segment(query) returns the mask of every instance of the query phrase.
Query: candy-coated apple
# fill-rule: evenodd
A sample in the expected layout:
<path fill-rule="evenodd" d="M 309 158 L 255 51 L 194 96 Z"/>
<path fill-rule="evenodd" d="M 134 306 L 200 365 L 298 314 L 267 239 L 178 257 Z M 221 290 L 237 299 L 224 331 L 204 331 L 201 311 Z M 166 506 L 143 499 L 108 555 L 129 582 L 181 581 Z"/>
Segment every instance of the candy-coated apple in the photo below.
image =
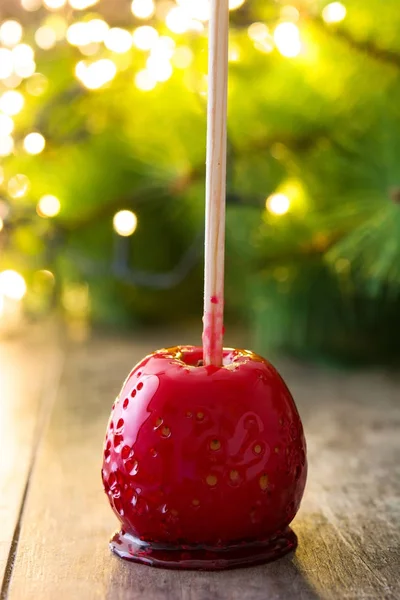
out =
<path fill-rule="evenodd" d="M 102 474 L 104 486 L 113 510 L 122 524 L 122 529 L 111 541 L 111 548 L 122 557 L 155 565 L 188 568 L 223 568 L 270 560 L 295 547 L 297 538 L 288 527 L 299 507 L 305 485 L 307 469 L 305 441 L 301 421 L 290 393 L 277 371 L 263 358 L 249 351 L 225 348 L 222 367 L 202 366 L 202 347 L 183 346 L 158 351 L 143 359 L 130 373 L 113 408 L 106 434 Z"/>

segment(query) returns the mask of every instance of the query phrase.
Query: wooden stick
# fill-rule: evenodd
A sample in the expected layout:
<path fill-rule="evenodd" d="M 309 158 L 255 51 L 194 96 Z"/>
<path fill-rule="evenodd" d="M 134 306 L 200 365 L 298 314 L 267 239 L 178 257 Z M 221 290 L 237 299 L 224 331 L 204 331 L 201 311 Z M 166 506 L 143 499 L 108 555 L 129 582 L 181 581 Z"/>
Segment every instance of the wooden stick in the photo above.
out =
<path fill-rule="evenodd" d="M 204 365 L 222 366 L 223 344 L 224 281 L 226 175 L 226 167 L 227 135 L 226 131 L 227 109 L 228 39 L 229 21 L 229 0 L 211 0 L 211 12 L 209 24 L 209 61 L 208 86 L 209 90 L 208 103 L 207 138 L 205 253 L 204 314 L 203 319 L 203 357 Z"/>

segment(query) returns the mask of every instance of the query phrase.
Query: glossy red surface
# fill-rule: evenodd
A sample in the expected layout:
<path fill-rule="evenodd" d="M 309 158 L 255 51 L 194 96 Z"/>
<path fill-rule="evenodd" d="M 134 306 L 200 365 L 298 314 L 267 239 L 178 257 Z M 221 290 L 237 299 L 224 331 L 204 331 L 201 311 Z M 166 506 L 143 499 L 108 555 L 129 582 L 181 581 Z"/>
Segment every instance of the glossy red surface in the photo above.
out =
<path fill-rule="evenodd" d="M 113 408 L 106 434 L 102 475 L 105 490 L 114 511 L 122 524 L 122 533 L 137 539 L 138 544 L 131 543 L 131 552 L 120 552 L 114 538 L 113 549 L 122 556 L 156 565 L 146 549 L 149 560 L 139 557 L 140 540 L 155 547 L 159 546 L 164 554 L 174 548 L 202 551 L 206 546 L 210 552 L 210 568 L 226 568 L 230 560 L 221 566 L 212 565 L 212 548 L 216 551 L 259 543 L 270 549 L 281 538 L 275 557 L 294 547 L 295 537 L 287 533 L 287 527 L 297 512 L 305 485 L 307 468 L 305 442 L 301 421 L 290 393 L 277 372 L 266 360 L 246 350 L 224 350 L 224 367 L 201 367 L 202 347 L 178 347 L 159 351 L 143 359 L 130 373 Z M 264 552 L 266 560 L 272 558 L 271 552 Z"/>

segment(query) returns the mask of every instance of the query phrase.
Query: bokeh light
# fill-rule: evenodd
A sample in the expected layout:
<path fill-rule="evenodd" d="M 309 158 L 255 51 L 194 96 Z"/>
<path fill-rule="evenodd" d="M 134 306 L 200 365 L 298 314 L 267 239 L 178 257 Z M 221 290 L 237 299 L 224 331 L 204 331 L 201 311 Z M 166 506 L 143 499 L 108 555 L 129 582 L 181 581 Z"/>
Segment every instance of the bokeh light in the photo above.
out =
<path fill-rule="evenodd" d="M 45 50 L 51 49 L 55 45 L 57 41 L 57 37 L 56 32 L 52 28 L 47 26 L 39 27 L 35 34 L 35 41 L 38 47 Z"/>
<path fill-rule="evenodd" d="M 5 79 L 11 76 L 13 72 L 13 58 L 11 50 L 4 48 L 0 48 L 0 79 Z"/>
<path fill-rule="evenodd" d="M 11 116 L 18 114 L 22 109 L 24 105 L 24 98 L 20 92 L 14 90 L 10 90 L 3 93 L 0 97 L 0 110 L 7 114 Z"/>
<path fill-rule="evenodd" d="M 288 22 L 284 22 L 277 25 L 274 31 L 273 37 L 278 51 L 285 57 L 292 58 L 298 56 L 301 50 L 301 42 L 299 29 L 294 23 Z"/>
<path fill-rule="evenodd" d="M 4 227 L 4 223 L 2 218 L 0 216 L 0 232 L 2 231 Z"/>
<path fill-rule="evenodd" d="M 16 199 L 25 196 L 28 191 L 30 186 L 30 182 L 27 176 L 23 174 L 17 174 L 9 180 L 7 188 L 8 193 L 11 197 Z"/>
<path fill-rule="evenodd" d="M 36 208 L 38 215 L 44 218 L 50 218 L 54 217 L 59 214 L 61 208 L 61 204 L 59 200 L 56 196 L 52 195 L 44 195 L 39 201 Z"/>
<path fill-rule="evenodd" d="M 131 10 L 134 16 L 140 19 L 147 19 L 153 16 L 155 9 L 155 4 L 153 0 L 133 0 L 131 6 Z"/>
<path fill-rule="evenodd" d="M 46 90 L 48 86 L 48 81 L 47 77 L 40 73 L 36 73 L 26 81 L 26 89 L 29 94 L 33 96 L 39 96 L 43 94 Z"/>
<path fill-rule="evenodd" d="M 177 0 L 177 5 L 184 9 L 187 14 L 193 19 L 201 21 L 208 21 L 210 14 L 210 7 L 209 0 Z"/>
<path fill-rule="evenodd" d="M 22 77 L 14 73 L 5 79 L 3 81 L 4 86 L 10 89 L 14 89 L 18 87 L 22 81 Z"/>
<path fill-rule="evenodd" d="M 21 5 L 23 9 L 29 12 L 33 12 L 38 10 L 41 8 L 42 4 L 42 0 L 21 0 Z"/>
<path fill-rule="evenodd" d="M 192 50 L 187 46 L 178 46 L 175 50 L 173 55 L 171 59 L 172 65 L 180 69 L 184 69 L 190 66 L 193 61 L 194 57 Z"/>
<path fill-rule="evenodd" d="M 192 22 L 192 20 L 185 11 L 181 8 L 177 6 L 172 8 L 167 15 L 165 21 L 167 26 L 173 33 L 180 34 L 184 33 L 190 30 Z"/>
<path fill-rule="evenodd" d="M 120 28 L 115 27 L 108 30 L 105 35 L 104 40 L 104 44 L 106 48 L 116 53 L 124 53 L 130 50 L 132 46 L 133 42 L 132 36 L 127 30 Z"/>
<path fill-rule="evenodd" d="M 58 14 L 52 14 L 47 17 L 43 23 L 43 25 L 52 28 L 56 36 L 56 41 L 60 41 L 64 39 L 68 28 L 68 23 L 66 19 L 62 15 Z"/>
<path fill-rule="evenodd" d="M 161 82 L 166 82 L 171 77 L 173 73 L 173 69 L 171 64 L 168 59 L 160 56 L 150 56 L 147 61 L 146 66 L 150 74 L 156 81 Z"/>
<path fill-rule="evenodd" d="M 118 212 L 114 216 L 113 221 L 113 225 L 114 229 L 118 235 L 125 237 L 131 236 L 135 231 L 137 227 L 137 218 L 136 214 L 129 210 L 123 210 Z"/>
<path fill-rule="evenodd" d="M 77 22 L 70 25 L 67 30 L 66 34 L 66 38 L 69 43 L 74 46 L 83 46 L 90 43 L 92 41 L 90 35 L 90 28 L 89 24 L 82 22 Z"/>
<path fill-rule="evenodd" d="M 109 29 L 109 25 L 105 21 L 101 19 L 96 18 L 87 22 L 86 27 L 87 35 L 90 40 L 90 42 L 97 43 L 103 42 Z"/>
<path fill-rule="evenodd" d="M 9 135 L 0 135 L 0 156 L 4 157 L 9 155 L 13 152 L 14 146 L 14 142 L 13 138 Z"/>
<path fill-rule="evenodd" d="M 282 20 L 286 20 L 294 22 L 296 22 L 299 20 L 300 16 L 299 10 L 294 6 L 288 5 L 283 5 L 280 11 L 280 16 Z"/>
<path fill-rule="evenodd" d="M 102 59 L 88 64 L 84 60 L 77 63 L 75 70 L 75 74 L 85 87 L 89 89 L 98 89 L 110 82 L 115 77 L 117 70 L 115 63 L 109 59 Z"/>
<path fill-rule="evenodd" d="M 290 201 L 288 197 L 284 194 L 280 193 L 274 193 L 267 198 L 266 203 L 266 209 L 273 214 L 278 215 L 282 215 L 288 212 L 290 205 Z"/>
<path fill-rule="evenodd" d="M 25 281 L 22 275 L 17 272 L 13 270 L 5 270 L 0 273 L 0 295 L 7 297 L 14 300 L 21 300 L 24 296 L 26 294 L 27 288 Z"/>
<path fill-rule="evenodd" d="M 157 85 L 157 81 L 146 68 L 136 73 L 134 81 L 137 88 L 142 91 L 150 91 L 154 89 Z"/>
<path fill-rule="evenodd" d="M 337 23 L 341 21 L 346 17 L 347 11 L 346 7 L 342 3 L 338 2 L 334 2 L 329 4 L 324 8 L 322 12 L 322 16 L 323 20 L 327 23 Z"/>
<path fill-rule="evenodd" d="M 231 10 L 235 10 L 241 7 L 245 2 L 245 0 L 229 0 L 229 9 Z"/>
<path fill-rule="evenodd" d="M 13 48 L 12 53 L 14 66 L 14 70 L 17 75 L 24 78 L 29 77 L 35 72 L 36 66 L 34 59 L 34 51 L 30 45 L 26 44 L 19 44 Z"/>
<path fill-rule="evenodd" d="M 136 28 L 132 36 L 134 46 L 139 49 L 145 51 L 149 50 L 153 47 L 157 40 L 159 36 L 158 32 L 154 27 L 148 26 L 141 26 Z"/>
<path fill-rule="evenodd" d="M 248 34 L 250 38 L 254 41 L 262 41 L 267 38 L 269 34 L 269 30 L 266 24 L 264 23 L 259 22 L 255 22 L 250 25 L 248 29 Z"/>
<path fill-rule="evenodd" d="M 90 7 L 93 6 L 98 3 L 99 0 L 69 0 L 69 4 L 73 9 L 78 10 L 85 10 Z"/>
<path fill-rule="evenodd" d="M 52 10 L 56 10 L 61 8 L 66 5 L 66 0 L 43 0 L 43 4 L 49 9 Z"/>
<path fill-rule="evenodd" d="M 11 134 L 14 128 L 14 122 L 12 118 L 8 115 L 0 113 L 0 136 L 7 136 Z"/>
<path fill-rule="evenodd" d="M 0 40 L 3 45 L 8 47 L 12 47 L 19 43 L 22 37 L 23 33 L 23 29 L 20 23 L 14 20 L 5 20 L 0 27 Z"/>
<path fill-rule="evenodd" d="M 35 155 L 41 153 L 45 147 L 45 139 L 43 135 L 37 132 L 32 132 L 27 135 L 24 139 L 23 144 L 25 150 L 30 154 Z"/>

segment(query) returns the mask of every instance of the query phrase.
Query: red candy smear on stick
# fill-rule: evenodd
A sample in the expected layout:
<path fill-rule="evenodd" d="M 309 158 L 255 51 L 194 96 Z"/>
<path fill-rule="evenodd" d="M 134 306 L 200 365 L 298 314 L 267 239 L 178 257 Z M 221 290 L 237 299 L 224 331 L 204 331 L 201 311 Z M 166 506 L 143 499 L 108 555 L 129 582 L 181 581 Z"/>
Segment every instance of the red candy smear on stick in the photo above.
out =
<path fill-rule="evenodd" d="M 203 359 L 205 365 L 222 366 L 223 348 L 224 267 L 225 235 L 226 154 L 227 138 L 227 88 L 229 11 L 228 0 L 212 0 L 209 27 L 209 87 L 207 141 L 206 207 L 205 240 L 205 270 L 203 332 Z"/>

